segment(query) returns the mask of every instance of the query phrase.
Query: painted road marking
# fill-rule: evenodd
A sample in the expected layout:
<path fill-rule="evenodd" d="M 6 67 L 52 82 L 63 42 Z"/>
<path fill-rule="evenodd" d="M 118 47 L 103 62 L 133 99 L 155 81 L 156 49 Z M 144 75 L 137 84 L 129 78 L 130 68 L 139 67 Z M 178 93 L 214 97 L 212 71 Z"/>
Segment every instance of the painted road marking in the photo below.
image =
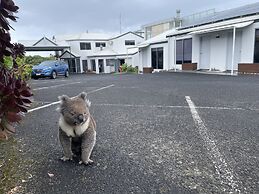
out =
<path fill-rule="evenodd" d="M 33 91 L 35 91 L 47 89 L 59 87 L 64 86 L 76 84 L 82 83 L 80 82 L 74 82 L 72 83 L 62 84 L 51 86 L 44 87 L 38 88 L 33 89 Z"/>
<path fill-rule="evenodd" d="M 59 80 L 54 80 L 44 81 L 38 80 L 40 81 L 35 81 L 35 80 L 30 82 L 29 84 L 43 84 L 52 83 L 56 82 L 54 83 L 61 82 L 70 81 L 67 79 L 57 79 Z"/>
<path fill-rule="evenodd" d="M 220 180 L 222 185 L 223 185 L 226 192 L 233 193 L 239 193 L 241 192 L 238 187 L 239 187 L 235 177 L 234 176 L 233 172 L 228 166 L 223 156 L 220 152 L 216 144 L 215 138 L 210 134 L 209 134 L 208 130 L 199 115 L 194 104 L 189 96 L 185 96 L 186 100 L 188 104 L 194 121 L 199 133 L 203 140 L 213 163 L 217 174 Z"/>
<path fill-rule="evenodd" d="M 166 105 L 168 106 L 164 105 L 145 105 L 129 104 L 112 104 L 106 103 L 104 104 L 92 104 L 95 106 L 109 106 L 126 107 L 133 107 L 137 108 L 140 107 L 157 108 L 178 108 L 189 109 L 189 106 L 180 106 Z M 251 109 L 247 109 L 232 107 L 196 107 L 196 109 L 206 109 L 223 110 L 249 110 Z M 255 110 L 257 109 L 252 109 Z"/>
<path fill-rule="evenodd" d="M 58 101 L 48 104 L 38 107 L 28 110 L 28 113 L 33 112 L 37 110 L 38 110 L 49 107 L 53 105 L 59 104 L 60 102 L 61 101 Z M 114 86 L 114 84 L 107 86 L 99 88 L 99 89 L 94 90 L 87 93 L 88 94 L 94 93 L 100 91 Z M 75 95 L 73 98 L 76 97 Z"/>

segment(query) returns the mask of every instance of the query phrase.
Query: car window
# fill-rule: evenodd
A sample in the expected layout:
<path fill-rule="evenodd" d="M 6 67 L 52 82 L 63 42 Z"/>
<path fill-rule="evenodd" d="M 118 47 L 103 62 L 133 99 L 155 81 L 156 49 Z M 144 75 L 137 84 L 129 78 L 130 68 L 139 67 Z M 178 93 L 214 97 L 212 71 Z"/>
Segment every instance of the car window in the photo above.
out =
<path fill-rule="evenodd" d="M 50 61 L 45 61 L 41 63 L 38 65 L 45 66 L 50 66 L 54 64 L 56 62 Z"/>

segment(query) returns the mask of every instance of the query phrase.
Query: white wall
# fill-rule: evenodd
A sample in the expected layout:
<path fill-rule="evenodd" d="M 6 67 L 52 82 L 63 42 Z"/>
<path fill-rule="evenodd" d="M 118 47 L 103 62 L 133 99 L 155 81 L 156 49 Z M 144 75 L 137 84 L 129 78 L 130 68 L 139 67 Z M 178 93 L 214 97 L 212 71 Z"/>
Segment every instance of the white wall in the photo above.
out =
<path fill-rule="evenodd" d="M 193 35 L 192 40 L 192 63 L 196 63 L 198 64 L 200 60 L 200 36 L 198 35 Z"/>
<path fill-rule="evenodd" d="M 154 44 L 144 48 L 142 48 L 140 53 L 141 55 L 142 61 L 142 67 L 152 67 L 151 56 L 151 49 L 154 48 L 163 48 L 163 69 L 165 70 L 169 70 L 169 65 L 168 48 L 168 43 L 161 43 L 159 44 Z"/>
<path fill-rule="evenodd" d="M 125 44 L 125 40 L 135 40 L 136 45 L 140 43 L 145 39 L 141 37 L 132 33 L 129 33 L 122 36 L 108 41 L 106 40 L 94 41 L 96 40 L 77 40 L 67 41 L 71 48 L 72 55 L 73 54 L 81 56 L 80 57 L 81 73 L 83 70 L 82 64 L 82 60 L 88 60 L 88 65 L 89 63 L 90 65 L 90 60 L 87 59 L 89 58 L 87 57 L 92 55 L 100 50 L 100 47 L 96 47 L 95 43 L 98 42 L 105 42 L 107 47 L 102 49 L 110 49 L 118 53 L 119 54 L 127 54 L 127 47 L 133 47 L 131 46 L 126 46 Z M 80 50 L 80 42 L 89 42 L 91 45 L 91 50 Z M 128 56 L 128 60 L 128 64 L 133 64 L 131 65 L 137 66 L 136 60 L 138 60 L 139 59 L 132 60 L 132 56 Z M 107 69 L 109 67 L 106 67 L 105 72 L 109 73 L 110 71 L 111 70 Z M 126 59 L 127 57 L 123 57 Z M 134 64 L 135 62 L 136 64 L 136 65 Z"/>
<path fill-rule="evenodd" d="M 127 47 L 133 47 L 131 46 L 126 46 L 125 44 L 125 40 L 135 40 L 135 43 L 136 45 L 140 43 L 145 39 L 132 33 L 127 33 L 129 34 L 125 34 L 125 35 L 115 39 L 110 40 L 112 41 L 112 43 L 111 47 L 115 52 L 119 53 L 123 53 L 123 54 L 127 53 Z"/>
<path fill-rule="evenodd" d="M 255 29 L 259 29 L 259 22 L 257 22 L 243 29 L 242 34 L 242 51 L 241 56 L 240 63 L 253 63 L 254 53 L 255 35 Z"/>
<path fill-rule="evenodd" d="M 140 62 L 139 53 L 134 54 L 136 55 L 132 55 L 132 58 L 131 63 L 132 61 L 131 65 L 134 67 L 138 66 L 139 68 L 140 64 L 139 65 Z"/>

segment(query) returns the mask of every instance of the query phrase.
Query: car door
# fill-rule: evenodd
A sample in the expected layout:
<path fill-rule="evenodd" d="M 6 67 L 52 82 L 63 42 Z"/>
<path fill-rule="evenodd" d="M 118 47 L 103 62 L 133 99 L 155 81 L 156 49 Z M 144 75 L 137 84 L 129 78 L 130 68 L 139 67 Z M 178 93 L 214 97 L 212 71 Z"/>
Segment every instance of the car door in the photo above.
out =
<path fill-rule="evenodd" d="M 61 66 L 59 61 L 56 61 L 55 64 L 55 69 L 58 75 L 60 75 L 62 73 L 61 70 Z"/>
<path fill-rule="evenodd" d="M 67 71 L 67 67 L 65 62 L 64 61 L 60 61 L 61 66 L 60 64 L 61 68 L 61 72 L 64 76 L 66 69 Z"/>

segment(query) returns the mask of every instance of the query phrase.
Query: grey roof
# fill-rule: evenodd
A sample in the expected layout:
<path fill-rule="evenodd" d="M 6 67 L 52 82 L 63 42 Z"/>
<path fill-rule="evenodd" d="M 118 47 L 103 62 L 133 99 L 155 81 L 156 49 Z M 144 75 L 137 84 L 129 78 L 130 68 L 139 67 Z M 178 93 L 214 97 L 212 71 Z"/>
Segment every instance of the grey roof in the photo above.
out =
<path fill-rule="evenodd" d="M 187 20 L 185 25 L 185 21 L 183 21 L 183 25 L 181 29 L 202 25 L 227 20 L 240 17 L 252 15 L 257 14 L 259 13 L 259 2 L 257 3 L 250 4 L 236 8 L 231 9 L 219 12 L 215 12 L 215 14 L 208 17 L 204 17 L 199 20 L 194 21 L 190 23 L 189 24 Z"/>

